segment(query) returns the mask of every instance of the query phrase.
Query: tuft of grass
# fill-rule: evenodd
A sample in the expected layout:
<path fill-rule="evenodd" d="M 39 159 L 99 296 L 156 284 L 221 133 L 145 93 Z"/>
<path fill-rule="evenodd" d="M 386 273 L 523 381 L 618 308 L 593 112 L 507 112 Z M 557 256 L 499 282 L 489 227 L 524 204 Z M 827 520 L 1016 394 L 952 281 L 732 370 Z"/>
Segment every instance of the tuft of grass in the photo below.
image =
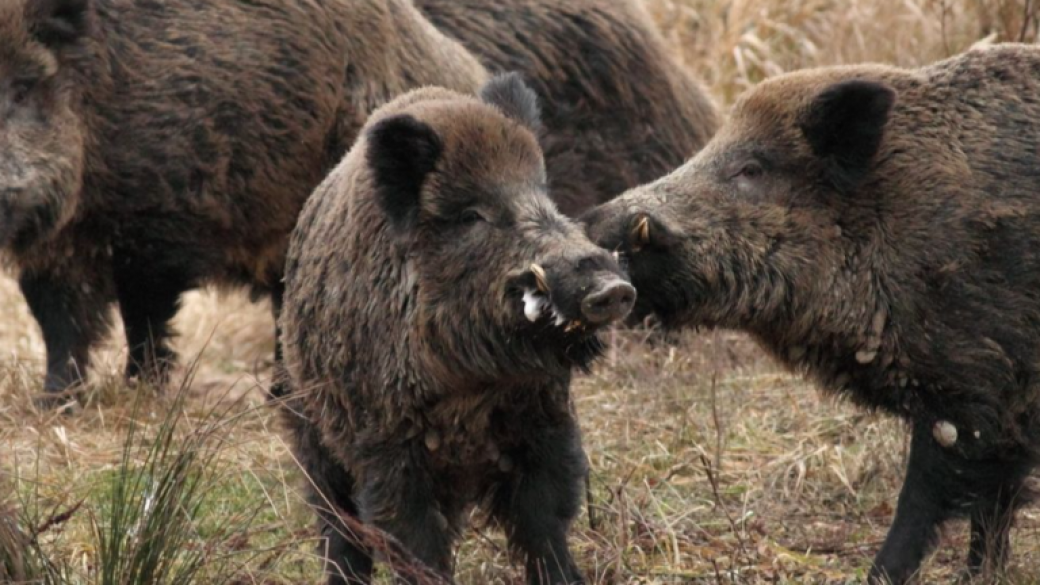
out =
<path fill-rule="evenodd" d="M 280 564 L 298 553 L 305 538 L 293 533 L 280 533 L 292 523 L 272 525 L 271 501 L 262 494 L 267 487 L 254 475 L 244 474 L 226 454 L 235 444 L 239 425 L 252 411 L 241 409 L 238 400 L 211 406 L 188 404 L 195 369 L 192 365 L 179 388 L 157 413 L 148 405 L 155 395 L 153 390 L 139 387 L 128 415 L 120 449 L 113 462 L 72 486 L 54 485 L 56 475 L 46 462 L 36 459 L 34 475 L 13 472 L 8 483 L 19 501 L 0 508 L 0 582 L 52 585 L 186 585 L 196 583 L 232 583 L 277 582 L 267 577 L 281 569 Z"/>

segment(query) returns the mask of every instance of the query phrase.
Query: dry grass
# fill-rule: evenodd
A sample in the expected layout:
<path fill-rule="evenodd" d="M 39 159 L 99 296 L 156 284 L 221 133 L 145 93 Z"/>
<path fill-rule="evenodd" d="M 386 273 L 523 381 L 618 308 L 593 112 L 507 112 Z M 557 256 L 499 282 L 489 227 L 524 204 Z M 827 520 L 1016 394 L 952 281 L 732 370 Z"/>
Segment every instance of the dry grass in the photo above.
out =
<path fill-rule="evenodd" d="M 890 519 L 907 447 L 901 424 L 822 398 L 806 383 L 781 372 L 742 336 L 727 334 L 689 335 L 674 345 L 650 346 L 638 332 L 617 333 L 610 356 L 592 375 L 578 380 L 575 390 L 593 470 L 593 511 L 576 525 L 572 542 L 592 583 L 860 583 Z M 236 558 L 234 583 L 297 583 L 318 581 L 309 516 L 300 497 L 301 480 L 261 393 L 269 375 L 272 325 L 266 309 L 236 297 L 190 294 L 177 321 L 182 356 L 201 355 L 186 404 L 120 383 L 123 348 L 114 340 L 98 358 L 86 408 L 74 417 L 35 412 L 30 401 L 41 380 L 43 345 L 13 283 L 0 277 L 0 449 L 0 582 L 15 561 L 4 557 L 5 544 L 33 536 L 68 583 L 98 583 L 96 569 L 103 555 L 98 527 L 112 517 L 109 502 L 124 462 L 128 428 L 144 438 L 161 436 L 170 412 L 184 414 L 176 430 L 176 445 L 205 445 L 210 475 L 186 550 L 204 548 L 213 559 Z M 950 55 L 980 40 L 1036 40 L 1036 3 L 1024 0 L 647 0 L 686 63 L 705 79 L 721 103 L 767 76 L 802 67 L 862 61 L 878 61 L 910 66 Z M 477 527 L 459 551 L 457 572 L 462 583 L 519 583 L 521 574 L 509 559 L 500 533 Z M 1023 512 L 1014 534 L 1015 561 L 1009 583 L 1036 583 L 1040 558 L 1040 511 L 1035 507 Z M 941 550 L 927 565 L 924 582 L 947 583 L 964 563 L 967 535 L 963 524 L 949 527 Z M 128 466 L 132 473 L 147 464 L 146 451 L 134 450 Z M 246 527 L 234 538 L 220 530 L 234 520 Z M 20 509 L 21 536 L 7 512 Z"/>

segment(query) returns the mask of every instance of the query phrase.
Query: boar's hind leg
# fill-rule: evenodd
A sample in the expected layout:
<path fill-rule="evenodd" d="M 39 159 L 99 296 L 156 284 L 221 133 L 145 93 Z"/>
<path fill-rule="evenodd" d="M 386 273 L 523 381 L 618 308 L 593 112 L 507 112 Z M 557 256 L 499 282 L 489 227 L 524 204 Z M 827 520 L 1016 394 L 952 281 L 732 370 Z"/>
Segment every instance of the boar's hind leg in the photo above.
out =
<path fill-rule="evenodd" d="M 899 498 L 895 518 L 881 550 L 876 557 L 869 578 L 869 583 L 886 583 L 901 584 L 907 582 L 918 570 L 925 556 L 937 543 L 939 527 L 951 514 L 946 497 L 956 480 L 947 460 L 948 456 L 934 440 L 927 425 L 915 423 L 914 427 L 906 476 Z"/>
<path fill-rule="evenodd" d="M 528 583 L 540 585 L 568 585 L 585 582 L 574 562 L 567 545 L 567 532 L 580 507 L 583 482 L 586 476 L 587 460 L 581 445 L 579 431 L 571 420 L 561 427 L 550 429 L 539 429 L 521 450 L 507 455 L 515 458 L 515 466 L 496 491 L 493 503 L 494 516 L 505 528 L 512 548 L 524 557 Z"/>
<path fill-rule="evenodd" d="M 975 462 L 969 473 L 961 473 L 963 477 L 969 477 L 972 483 L 969 490 L 978 497 L 971 509 L 971 536 L 969 552 L 969 571 L 974 574 L 986 573 L 990 576 L 999 576 L 1005 565 L 1010 553 L 1010 531 L 1016 509 L 1028 499 L 1024 485 L 1033 467 L 1029 457 L 1005 457 L 1004 459 Z"/>
<path fill-rule="evenodd" d="M 968 563 L 970 572 L 976 575 L 991 571 L 997 574 L 1002 569 L 1008 557 L 1010 546 L 1010 530 L 1014 514 L 1013 496 L 1004 497 L 1004 494 L 1000 494 L 988 505 L 979 505 L 971 513 L 971 534 Z"/>
<path fill-rule="evenodd" d="M 52 395 L 69 390 L 84 380 L 89 362 L 89 350 L 107 331 L 109 325 L 107 311 L 111 298 L 109 282 L 106 271 L 100 270 L 95 274 L 90 274 L 91 282 L 79 282 L 61 275 L 25 273 L 20 277 L 20 286 L 28 305 L 42 332 L 47 352 L 47 368 L 44 391 Z M 58 406 L 62 400 L 48 398 L 40 401 L 41 406 L 50 407 Z"/>
<path fill-rule="evenodd" d="M 145 258 L 117 253 L 114 259 L 114 273 L 119 305 L 129 350 L 126 371 L 127 380 L 137 378 L 161 387 L 166 383 L 170 367 L 175 359 L 175 352 L 167 345 L 171 334 L 169 322 L 177 312 L 181 295 L 192 287 L 190 280 L 183 271 L 159 258 Z"/>

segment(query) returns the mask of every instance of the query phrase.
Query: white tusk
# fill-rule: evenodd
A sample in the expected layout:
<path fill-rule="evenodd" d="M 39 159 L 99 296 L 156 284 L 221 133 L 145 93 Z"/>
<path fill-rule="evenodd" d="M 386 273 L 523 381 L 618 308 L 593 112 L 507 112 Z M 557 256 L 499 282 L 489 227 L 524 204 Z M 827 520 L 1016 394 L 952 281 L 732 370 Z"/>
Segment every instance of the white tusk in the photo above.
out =
<path fill-rule="evenodd" d="M 538 290 L 543 293 L 549 293 L 549 288 L 546 273 L 544 269 L 539 264 L 531 264 L 530 269 L 533 274 L 534 274 Z"/>
<path fill-rule="evenodd" d="M 646 216 L 642 216 L 637 222 L 633 232 L 636 237 L 635 241 L 638 246 L 647 245 L 650 241 L 650 230 L 649 221 Z"/>

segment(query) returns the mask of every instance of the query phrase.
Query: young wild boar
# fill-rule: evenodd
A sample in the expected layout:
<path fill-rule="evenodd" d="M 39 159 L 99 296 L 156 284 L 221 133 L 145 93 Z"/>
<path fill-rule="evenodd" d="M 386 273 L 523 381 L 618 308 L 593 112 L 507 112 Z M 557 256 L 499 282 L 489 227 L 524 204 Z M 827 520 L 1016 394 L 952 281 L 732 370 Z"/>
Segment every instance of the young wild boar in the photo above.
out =
<path fill-rule="evenodd" d="M 621 192 L 657 178 L 679 166 L 706 143 L 718 126 L 716 110 L 703 88 L 694 81 L 671 54 L 641 4 L 633 0 L 416 0 L 416 5 L 444 33 L 460 41 L 492 72 L 520 71 L 541 99 L 545 132 L 542 139 L 553 198 L 564 213 L 572 216 Z"/>
<path fill-rule="evenodd" d="M 184 291 L 206 284 L 244 285 L 259 293 L 274 292 L 277 306 L 285 248 L 303 202 L 350 145 L 368 114 L 393 96 L 429 83 L 475 92 L 486 79 L 483 67 L 461 46 L 441 35 L 407 0 L 270 0 L 263 2 L 199 2 L 192 0 L 5 0 L 0 3 L 0 252 L 19 274 L 22 291 L 43 332 L 47 350 L 46 391 L 59 392 L 82 380 L 91 348 L 107 331 L 109 305 L 118 301 L 130 350 L 127 375 L 160 374 L 171 357 L 168 324 Z"/>
<path fill-rule="evenodd" d="M 655 312 L 669 326 L 716 326 L 746 330 L 787 366 L 808 372 L 826 390 L 910 420 L 913 430 L 908 469 L 893 524 L 871 572 L 871 581 L 906 582 L 918 569 L 945 519 L 964 514 L 971 518 L 970 568 L 974 571 L 998 569 L 1008 555 L 1009 531 L 1015 508 L 1023 502 L 1024 480 L 1040 459 L 1040 89 L 1040 48 L 1011 45 L 975 51 L 915 71 L 868 65 L 796 72 L 766 81 L 741 98 L 718 135 L 687 165 L 590 213 L 586 219 L 594 241 L 627 255 L 639 297 L 636 312 Z"/>
<path fill-rule="evenodd" d="M 563 584 L 583 581 L 566 546 L 566 531 L 578 508 L 586 463 L 568 395 L 572 369 L 585 369 L 600 350 L 595 330 L 628 314 L 636 297 L 611 255 L 590 243 L 578 226 L 558 212 L 547 194 L 543 159 L 534 134 L 539 125 L 535 96 L 515 75 L 492 80 L 476 99 L 440 89 L 424 89 L 396 99 L 376 112 L 352 151 L 307 202 L 289 248 L 282 330 L 291 391 L 285 413 L 300 461 L 317 488 L 314 500 L 328 539 L 329 583 L 368 582 L 372 566 L 370 551 L 350 537 L 328 505 L 387 531 L 421 561 L 444 575 L 451 573 L 452 546 L 469 505 L 484 502 L 492 518 L 504 526 L 513 549 L 525 559 L 529 583 Z"/>

